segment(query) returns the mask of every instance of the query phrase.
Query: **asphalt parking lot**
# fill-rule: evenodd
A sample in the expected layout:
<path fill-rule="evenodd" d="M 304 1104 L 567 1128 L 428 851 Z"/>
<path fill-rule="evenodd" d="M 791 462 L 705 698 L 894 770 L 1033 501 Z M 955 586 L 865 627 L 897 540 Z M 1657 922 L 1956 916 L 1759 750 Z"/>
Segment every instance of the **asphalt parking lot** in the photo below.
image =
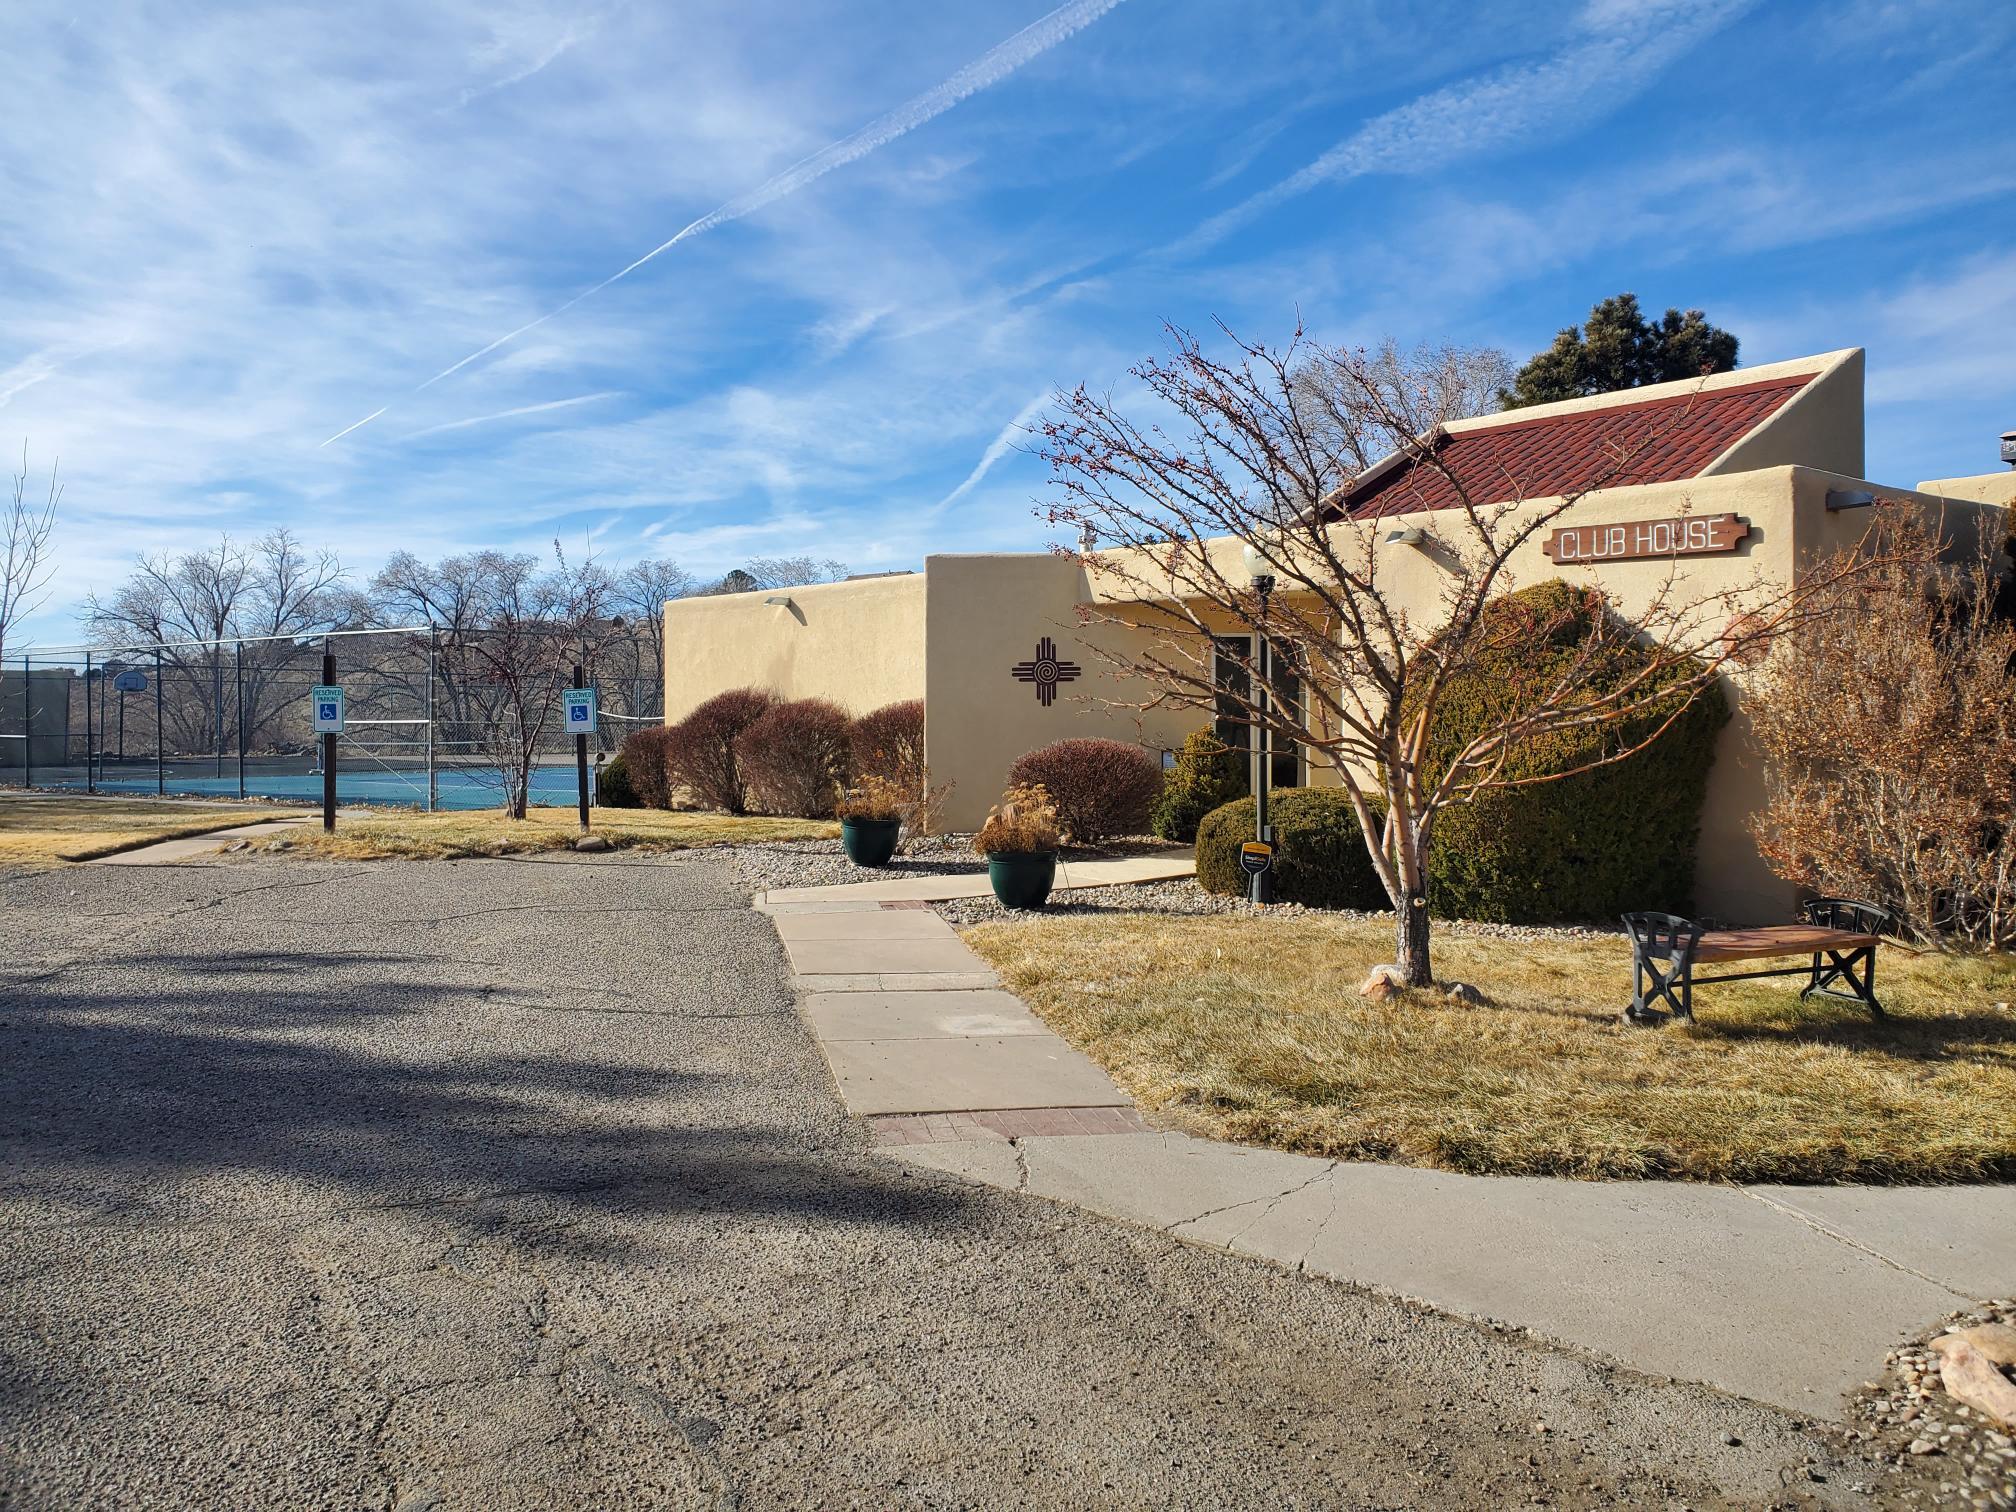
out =
<path fill-rule="evenodd" d="M 1623 1371 L 1462 1321 L 879 1158 L 843 1111 L 795 1007 L 776 937 L 719 861 L 607 858 L 334 865 L 286 859 L 0 874 L 0 1135 L 0 1501 L 25 1507 L 1310 1507 L 1856 1504 L 1869 1473 L 1832 1438 L 1771 1410 Z"/>

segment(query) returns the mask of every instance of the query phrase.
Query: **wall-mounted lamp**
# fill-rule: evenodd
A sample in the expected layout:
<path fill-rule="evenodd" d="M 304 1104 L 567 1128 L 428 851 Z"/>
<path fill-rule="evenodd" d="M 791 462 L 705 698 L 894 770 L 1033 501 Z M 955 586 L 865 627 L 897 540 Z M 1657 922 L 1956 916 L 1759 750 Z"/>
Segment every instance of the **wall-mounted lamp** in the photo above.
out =
<path fill-rule="evenodd" d="M 1389 546 L 1394 545 L 1421 547 L 1427 539 L 1426 531 L 1418 527 L 1405 527 L 1388 532 L 1384 538 L 1384 543 Z"/>
<path fill-rule="evenodd" d="M 1872 492 L 1865 490 L 1830 489 L 1826 496 L 1825 506 L 1828 511 L 1836 511 L 1873 506 L 1876 502 L 1876 495 Z"/>
<path fill-rule="evenodd" d="M 793 601 L 788 595 L 773 595 L 765 598 L 762 602 L 767 605 L 777 605 L 796 608 Z"/>

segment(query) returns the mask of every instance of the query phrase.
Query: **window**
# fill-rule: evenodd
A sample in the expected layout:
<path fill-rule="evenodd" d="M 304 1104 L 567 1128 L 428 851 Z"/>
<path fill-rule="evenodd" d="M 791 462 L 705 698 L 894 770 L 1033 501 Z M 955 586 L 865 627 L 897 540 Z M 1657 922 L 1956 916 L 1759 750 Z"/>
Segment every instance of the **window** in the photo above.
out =
<path fill-rule="evenodd" d="M 1230 748 L 1251 751 L 1254 747 L 1254 727 L 1246 723 L 1238 701 L 1245 698 L 1251 682 L 1246 668 L 1233 658 L 1252 656 L 1252 636 L 1214 636 L 1216 648 L 1215 679 L 1221 690 L 1213 733 Z M 1270 787 L 1298 787 L 1302 780 L 1302 751 L 1300 745 L 1275 732 L 1270 736 Z M 1273 695 L 1281 705 L 1301 706 L 1300 682 L 1291 671 L 1277 670 L 1271 679 Z"/>

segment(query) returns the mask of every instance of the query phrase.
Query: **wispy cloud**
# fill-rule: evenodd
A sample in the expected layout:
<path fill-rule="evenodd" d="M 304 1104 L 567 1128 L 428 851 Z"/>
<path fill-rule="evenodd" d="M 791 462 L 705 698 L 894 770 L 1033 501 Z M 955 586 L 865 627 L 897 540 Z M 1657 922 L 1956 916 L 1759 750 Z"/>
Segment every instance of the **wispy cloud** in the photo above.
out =
<path fill-rule="evenodd" d="M 0 372 L 0 407 L 4 407 L 19 394 L 47 380 L 69 364 L 81 358 L 113 349 L 125 343 L 124 337 L 101 341 L 71 341 L 59 342 L 31 353 Z"/>
<path fill-rule="evenodd" d="M 1440 168 L 1467 157 L 1577 130 L 1637 95 L 1670 64 L 1750 8 L 1755 0 L 1596 0 L 1583 13 L 1576 41 L 1540 62 L 1516 65 L 1439 88 L 1372 120 L 1298 172 L 1208 220 L 1169 250 L 1180 257 L 1197 254 L 1273 207 L 1322 185 L 1374 173 L 1418 173 Z"/>
<path fill-rule="evenodd" d="M 457 431 L 517 417 L 569 409 L 620 397 L 620 392 L 612 390 L 586 394 L 562 399 L 519 406 L 488 414 L 436 424 L 409 433 L 404 439 L 411 440 L 442 433 Z"/>
<path fill-rule="evenodd" d="M 941 513 L 971 492 L 1011 450 L 1015 441 L 1026 432 L 1030 422 L 1050 403 L 1051 395 L 1047 389 L 1028 402 L 988 445 L 978 462 L 964 480 L 932 507 L 930 514 Z"/>
<path fill-rule="evenodd" d="M 1122 0 L 1071 0 L 993 48 L 930 89 L 771 178 L 748 193 L 727 202 L 694 221 L 632 262 L 542 315 L 503 334 L 425 380 L 415 391 L 431 386 L 584 302 L 686 240 L 748 215 L 802 189 L 836 169 L 860 159 L 925 124 L 975 94 L 995 84 L 1114 9 Z M 346 434 L 371 420 L 373 415 L 338 434 Z"/>
<path fill-rule="evenodd" d="M 602 17 L 592 15 L 584 19 L 568 21 L 558 33 L 536 44 L 528 57 L 494 78 L 463 88 L 453 108 L 459 109 L 486 95 L 509 88 L 536 76 L 594 33 Z M 493 57 L 508 56 L 511 50 L 501 37 L 485 52 Z"/>

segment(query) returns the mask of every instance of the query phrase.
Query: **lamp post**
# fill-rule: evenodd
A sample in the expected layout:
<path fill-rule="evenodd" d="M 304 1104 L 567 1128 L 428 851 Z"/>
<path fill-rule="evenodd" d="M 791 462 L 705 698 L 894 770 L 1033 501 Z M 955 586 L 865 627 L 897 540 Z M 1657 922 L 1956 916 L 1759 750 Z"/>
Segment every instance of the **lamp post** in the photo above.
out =
<path fill-rule="evenodd" d="M 1267 557 L 1249 542 L 1241 552 L 1257 601 L 1254 668 L 1256 680 L 1255 703 L 1262 721 L 1254 725 L 1256 830 L 1254 846 L 1243 852 L 1249 877 L 1249 900 L 1256 905 L 1272 904 L 1273 835 L 1267 812 L 1271 770 L 1269 729 L 1264 721 L 1271 711 L 1271 667 L 1266 625 L 1268 601 L 1276 581 Z"/>

